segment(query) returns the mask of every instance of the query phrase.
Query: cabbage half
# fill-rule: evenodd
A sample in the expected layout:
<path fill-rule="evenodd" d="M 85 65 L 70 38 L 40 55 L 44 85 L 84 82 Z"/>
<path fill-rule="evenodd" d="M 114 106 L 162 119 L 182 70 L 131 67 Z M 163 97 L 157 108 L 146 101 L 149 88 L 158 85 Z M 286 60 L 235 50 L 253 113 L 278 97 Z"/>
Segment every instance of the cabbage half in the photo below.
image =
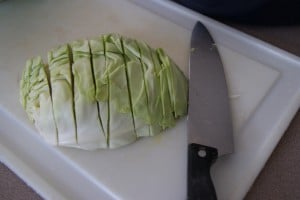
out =
<path fill-rule="evenodd" d="M 116 34 L 106 34 L 87 40 L 78 40 L 58 47 L 48 52 L 48 65 L 43 63 L 41 57 L 36 57 L 28 60 L 20 84 L 20 100 L 23 107 L 41 135 L 48 142 L 53 145 L 73 147 L 90 150 L 101 148 L 117 148 L 132 143 L 140 137 L 154 136 L 166 129 L 174 126 L 179 118 L 186 115 L 187 111 L 188 81 L 178 67 L 162 49 L 153 49 L 144 42 L 139 41 Z"/>

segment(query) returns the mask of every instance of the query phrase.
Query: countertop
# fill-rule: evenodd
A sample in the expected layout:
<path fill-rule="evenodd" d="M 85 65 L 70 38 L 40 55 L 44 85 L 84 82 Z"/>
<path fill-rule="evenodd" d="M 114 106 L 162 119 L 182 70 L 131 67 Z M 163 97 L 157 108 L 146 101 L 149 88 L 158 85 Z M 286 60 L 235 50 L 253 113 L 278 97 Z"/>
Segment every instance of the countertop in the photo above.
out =
<path fill-rule="evenodd" d="M 252 186 L 245 199 L 248 200 L 257 200 L 261 199 L 266 200 L 270 199 L 275 200 L 282 200 L 286 199 L 291 200 L 295 199 L 300 199 L 300 192 L 299 188 L 300 182 L 300 133 L 300 111 L 298 111 L 285 133 L 263 169 Z M 254 36 L 300 57 L 300 26 L 265 26 L 243 25 L 228 23 L 228 25 L 232 26 L 244 32 Z M 30 199 L 32 200 L 43 199 L 37 194 L 4 165 L 0 162 L 0 199 L 4 200 L 13 199 Z"/>

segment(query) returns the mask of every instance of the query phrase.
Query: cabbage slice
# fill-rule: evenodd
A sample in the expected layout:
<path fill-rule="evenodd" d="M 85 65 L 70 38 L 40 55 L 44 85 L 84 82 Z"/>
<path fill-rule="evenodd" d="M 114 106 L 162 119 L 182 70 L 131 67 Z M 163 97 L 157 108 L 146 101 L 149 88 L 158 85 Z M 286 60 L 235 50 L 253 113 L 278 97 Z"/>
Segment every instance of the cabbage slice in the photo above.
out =
<path fill-rule="evenodd" d="M 95 81 L 95 96 L 97 103 L 99 115 L 100 118 L 102 123 L 102 127 L 106 137 L 106 142 L 108 146 L 109 130 L 109 97 L 108 99 L 109 93 L 109 86 L 108 71 L 106 67 L 106 61 L 103 36 L 100 36 L 89 40 L 90 47 L 92 59 L 91 63 L 92 63 L 94 79 Z"/>
<path fill-rule="evenodd" d="M 53 113 L 51 94 L 49 83 L 46 71 L 45 69 L 46 67 L 41 58 L 42 57 L 36 57 L 31 59 L 27 60 L 25 70 L 24 70 L 20 84 L 21 89 L 20 98 L 21 102 L 28 115 L 29 118 L 34 124 L 43 138 L 52 145 L 57 145 L 57 131 Z"/>
<path fill-rule="evenodd" d="M 163 49 L 159 48 L 156 51 L 162 66 L 162 67 L 166 73 L 167 80 L 170 98 L 174 113 L 174 117 L 177 118 L 181 116 L 184 116 L 187 112 L 187 101 L 188 83 L 186 78 L 183 73 L 179 70 L 178 66 L 166 55 Z"/>
<path fill-rule="evenodd" d="M 70 55 L 71 53 L 68 45 L 62 45 L 48 52 L 48 60 L 50 75 L 50 79 L 52 91 L 52 96 L 54 116 L 57 127 L 58 135 L 58 141 L 59 145 L 68 146 L 77 146 L 77 141 L 76 124 L 74 112 L 73 80 L 71 70 L 71 59 Z"/>
<path fill-rule="evenodd" d="M 126 68 L 122 52 L 122 47 L 119 35 L 111 34 L 104 36 L 105 45 L 106 67 L 108 71 L 109 85 L 109 111 L 110 115 L 109 126 L 109 134 L 108 138 L 109 144 L 109 148 L 115 148 L 126 145 L 135 141 L 137 137 L 134 127 L 134 123 L 132 114 L 131 109 L 130 101 L 130 97 L 126 75 Z"/>
<path fill-rule="evenodd" d="M 174 110 L 171 104 L 170 93 L 168 85 L 167 74 L 167 68 L 161 63 L 157 54 L 155 50 L 151 50 L 152 60 L 155 67 L 155 72 L 158 76 L 159 77 L 160 89 L 160 93 L 162 108 L 161 113 L 162 111 L 162 119 L 160 122 L 160 124 L 163 130 L 167 128 L 173 127 L 175 124 L 175 118 L 173 114 Z"/>
<path fill-rule="evenodd" d="M 73 58 L 72 70 L 73 76 L 74 98 L 74 104 L 76 121 L 77 135 L 77 140 L 79 148 L 88 149 L 106 148 L 107 146 L 106 138 L 103 129 L 100 116 L 98 116 L 98 112 L 97 103 L 95 99 L 95 86 L 94 81 L 93 70 L 91 64 L 91 55 L 88 40 L 78 40 L 71 43 L 72 54 Z"/>
<path fill-rule="evenodd" d="M 139 56 L 144 75 L 145 90 L 146 92 L 147 99 L 147 103 L 149 114 L 150 132 L 150 136 L 152 136 L 156 135 L 161 132 L 162 129 L 159 123 L 162 119 L 162 113 L 161 111 L 162 109 L 160 91 L 160 87 L 159 78 L 154 65 L 152 58 L 152 49 L 144 42 L 140 41 L 136 41 L 139 51 Z"/>
<path fill-rule="evenodd" d="M 148 101 L 144 77 L 144 73 L 140 58 L 140 52 L 135 40 L 122 37 L 122 45 L 127 74 L 127 80 L 130 90 L 131 103 L 132 105 L 132 110 L 134 121 L 135 130 L 138 137 L 150 136 L 151 132 L 150 131 L 150 127 L 151 121 L 149 112 Z"/>

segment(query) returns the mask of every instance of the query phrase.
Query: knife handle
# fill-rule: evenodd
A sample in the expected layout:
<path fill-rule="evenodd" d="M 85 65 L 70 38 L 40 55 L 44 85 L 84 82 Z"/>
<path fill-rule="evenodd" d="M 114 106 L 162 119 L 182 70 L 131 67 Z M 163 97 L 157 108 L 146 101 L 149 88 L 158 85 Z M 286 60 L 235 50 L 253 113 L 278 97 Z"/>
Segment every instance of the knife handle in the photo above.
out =
<path fill-rule="evenodd" d="M 218 156 L 218 152 L 216 148 L 206 146 L 193 143 L 188 145 L 188 187 L 187 192 L 188 200 L 217 200 L 216 192 L 210 175 L 210 169 L 212 165 Z"/>

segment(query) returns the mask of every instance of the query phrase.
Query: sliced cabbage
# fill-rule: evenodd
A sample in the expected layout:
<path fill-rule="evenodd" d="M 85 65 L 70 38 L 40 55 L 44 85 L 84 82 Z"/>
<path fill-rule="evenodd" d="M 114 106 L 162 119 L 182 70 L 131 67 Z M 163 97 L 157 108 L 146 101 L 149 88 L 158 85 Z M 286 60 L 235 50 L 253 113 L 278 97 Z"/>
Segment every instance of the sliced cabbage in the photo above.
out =
<path fill-rule="evenodd" d="M 71 43 L 71 46 L 73 58 L 72 70 L 73 76 L 74 100 L 75 116 L 76 120 L 77 138 L 78 146 L 84 149 L 88 149 L 107 148 L 107 141 L 103 129 L 100 115 L 99 114 L 95 97 L 95 86 L 92 66 L 91 61 L 91 55 L 88 40 L 79 40 Z"/>
<path fill-rule="evenodd" d="M 33 121 L 41 135 L 51 144 L 91 150 L 101 148 L 116 148 L 135 142 L 139 137 L 154 136 L 175 125 L 177 119 L 187 114 L 187 103 L 188 83 L 186 78 L 175 63 L 167 55 L 162 49 L 153 49 L 144 42 L 124 37 L 117 34 L 106 34 L 87 40 L 79 40 L 57 47 L 48 53 L 48 65 L 43 64 L 40 57 L 28 60 L 20 84 L 20 100 L 31 121 Z"/>
<path fill-rule="evenodd" d="M 106 69 L 107 68 L 109 76 L 109 109 L 110 115 L 109 138 L 109 147 L 113 148 L 125 145 L 134 142 L 137 138 L 137 136 L 134 127 L 134 123 L 133 116 L 130 103 L 130 97 L 128 84 L 126 74 L 126 67 L 124 62 L 124 58 L 122 52 L 121 38 L 118 35 L 111 34 L 104 37 L 105 43 Z"/>
<path fill-rule="evenodd" d="M 153 51 L 146 43 L 141 41 L 142 42 L 137 42 L 137 43 L 139 50 L 142 68 L 143 68 L 145 86 L 147 97 L 147 104 L 149 112 L 150 124 L 150 135 L 152 136 L 156 135 L 162 131 L 162 126 L 160 126 L 160 122 L 161 122 L 163 118 L 162 105 L 160 90 L 160 80 L 159 75 L 157 71 L 159 70 L 159 62 L 153 62 L 157 60 L 158 59 L 153 59 L 153 55 L 154 57 L 156 56 Z"/>
<path fill-rule="evenodd" d="M 155 70 L 157 75 L 159 76 L 160 88 L 160 92 L 162 108 L 162 119 L 160 122 L 162 129 L 165 129 L 171 127 L 175 125 L 175 120 L 174 111 L 171 104 L 170 93 L 168 85 L 167 72 L 168 69 L 160 62 L 159 58 L 156 53 L 157 52 L 152 52 L 152 57 L 154 65 L 156 68 Z"/>
<path fill-rule="evenodd" d="M 53 145 L 57 145 L 57 132 L 53 112 L 51 95 L 48 78 L 45 69 L 45 65 L 40 57 L 34 57 L 36 58 L 29 59 L 26 63 L 26 67 L 23 73 L 23 77 L 20 83 L 21 90 L 20 97 L 21 102 L 28 115 L 29 118 L 34 124 L 43 138 L 49 143 Z"/>
<path fill-rule="evenodd" d="M 73 79 L 71 67 L 71 53 L 68 45 L 62 45 L 48 52 L 48 59 L 50 75 L 50 79 L 52 91 L 52 96 L 54 116 L 58 133 L 58 144 L 65 146 L 77 146 L 77 141 L 76 124 L 74 112 L 74 104 L 73 83 Z"/>
<path fill-rule="evenodd" d="M 150 131 L 150 125 L 151 123 L 149 111 L 148 102 L 144 77 L 143 67 L 141 63 L 139 50 L 135 40 L 127 38 L 122 38 L 122 45 L 126 68 L 128 84 L 130 93 L 131 100 L 132 110 L 134 121 L 135 130 L 138 137 L 146 136 L 150 136 L 151 132 Z"/>
<path fill-rule="evenodd" d="M 184 115 L 185 115 L 186 112 L 187 98 L 182 98 L 182 96 L 187 97 L 188 85 L 186 78 L 176 65 L 165 53 L 163 49 L 160 48 L 156 50 L 161 63 L 162 68 L 165 69 L 166 74 L 167 78 L 169 92 L 170 98 L 174 113 L 176 119 L 177 118 Z"/>
<path fill-rule="evenodd" d="M 109 88 L 108 81 L 109 83 L 108 75 L 108 71 L 106 67 L 106 60 L 104 46 L 104 41 L 102 36 L 89 40 L 90 47 L 92 60 L 91 62 L 93 69 L 93 73 L 95 84 L 95 98 L 97 102 L 97 107 L 100 120 L 101 118 L 102 126 L 103 130 L 106 137 L 106 142 L 108 146 L 109 130 L 109 103 L 108 99 L 109 93 Z"/>

